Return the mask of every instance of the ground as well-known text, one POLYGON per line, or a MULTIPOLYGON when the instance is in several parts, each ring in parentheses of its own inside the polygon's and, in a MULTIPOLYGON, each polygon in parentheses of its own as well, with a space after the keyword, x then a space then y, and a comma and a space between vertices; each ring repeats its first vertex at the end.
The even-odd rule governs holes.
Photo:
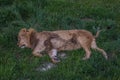
POLYGON ((1 80, 120 80, 120 46, 120 12, 120 0, 0 0, 0 76, 1 80), (85 61, 82 60, 82 56, 83 57, 85 53, 82 49, 71 51, 65 51, 66 55, 67 53, 67 58, 62 60, 61 61, 60 63, 56 64, 58 66, 44 72, 38 71, 35 70, 44 63, 49 62, 51 62, 49 57, 46 55, 41 58, 34 57, 31 53, 33 51, 29 49, 20 49, 17 45, 17 35, 19 30, 24 27, 28 28, 32 27, 38 31, 43 31, 47 30, 51 31, 56 30, 63 30, 74 29, 85 29, 91 31, 95 36, 95 34, 98 29, 102 29, 104 31, 102 31, 97 39, 97 42, 98 46, 103 48, 107 53, 110 59, 106 60, 105 60, 103 56, 97 51, 92 50, 92 54, 90 59, 85 61))

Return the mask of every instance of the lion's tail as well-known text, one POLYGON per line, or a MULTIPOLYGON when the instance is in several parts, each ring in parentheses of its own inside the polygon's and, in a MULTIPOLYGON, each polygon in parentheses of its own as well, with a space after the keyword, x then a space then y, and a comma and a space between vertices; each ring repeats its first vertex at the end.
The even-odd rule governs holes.
POLYGON ((97 34, 93 37, 97 38, 102 30, 98 30, 96 33, 97 34))

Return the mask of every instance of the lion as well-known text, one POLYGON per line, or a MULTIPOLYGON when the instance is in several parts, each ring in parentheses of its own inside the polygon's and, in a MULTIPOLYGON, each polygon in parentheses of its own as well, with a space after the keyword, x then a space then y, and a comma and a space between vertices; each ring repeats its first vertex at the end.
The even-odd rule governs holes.
POLYGON ((86 54, 85 55, 82 59, 85 60, 89 59, 91 54, 91 48, 97 50, 101 52, 105 58, 105 59, 109 58, 107 56, 107 54, 103 49, 99 48, 96 44, 96 38, 99 34, 100 31, 97 32, 95 37, 94 35, 93 37, 92 33, 86 30, 66 30, 50 31, 46 31, 38 32, 35 30, 31 28, 29 29, 23 28, 19 31, 18 36, 18 46, 22 48, 26 48, 24 47, 30 48, 34 51, 31 53, 35 56, 41 57, 42 56, 41 52, 46 51, 50 57, 53 63, 56 63, 60 61, 57 58, 57 52, 60 51, 70 50, 74 50, 82 48, 84 49, 86 54))

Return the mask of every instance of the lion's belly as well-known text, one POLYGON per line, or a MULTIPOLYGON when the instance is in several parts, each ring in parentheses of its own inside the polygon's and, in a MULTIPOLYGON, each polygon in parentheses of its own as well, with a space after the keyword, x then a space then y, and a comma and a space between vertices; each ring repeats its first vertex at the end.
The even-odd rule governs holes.
POLYGON ((60 51, 65 50, 75 50, 81 48, 81 45, 79 44, 69 42, 65 44, 61 47, 57 49, 60 51))

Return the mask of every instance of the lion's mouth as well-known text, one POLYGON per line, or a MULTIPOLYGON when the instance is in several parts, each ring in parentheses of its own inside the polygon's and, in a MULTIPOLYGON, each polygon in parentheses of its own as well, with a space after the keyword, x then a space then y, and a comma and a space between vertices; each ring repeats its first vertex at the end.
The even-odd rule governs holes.
POLYGON ((19 48, 25 48, 25 45, 23 45, 19 48))

